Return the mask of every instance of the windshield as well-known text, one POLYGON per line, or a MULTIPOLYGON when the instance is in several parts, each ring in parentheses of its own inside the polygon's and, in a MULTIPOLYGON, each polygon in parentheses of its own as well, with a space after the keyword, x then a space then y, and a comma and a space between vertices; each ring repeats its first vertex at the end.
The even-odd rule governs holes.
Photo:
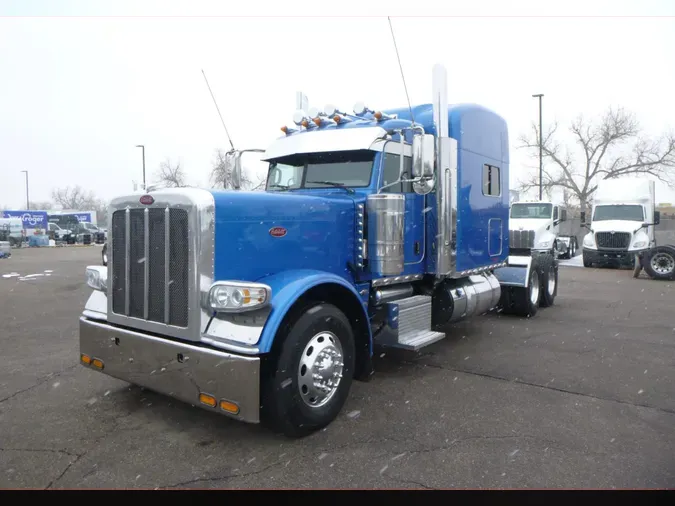
POLYGON ((600 205, 595 208, 592 221, 621 220, 642 222, 644 219, 643 209, 641 205, 600 205))
POLYGON ((324 153, 297 154, 281 158, 270 162, 266 189, 274 191, 305 188, 326 188, 343 186, 352 188, 365 187, 369 185, 375 156, 375 152, 367 150, 359 151, 331 152, 324 153))
POLYGON ((535 204, 517 203, 512 205, 510 218, 519 219, 547 219, 551 218, 552 204, 535 204))

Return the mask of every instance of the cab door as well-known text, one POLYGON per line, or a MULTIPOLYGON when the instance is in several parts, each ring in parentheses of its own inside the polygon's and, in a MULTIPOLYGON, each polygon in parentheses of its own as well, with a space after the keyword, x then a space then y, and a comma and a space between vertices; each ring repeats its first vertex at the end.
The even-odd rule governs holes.
POLYGON ((404 240, 404 260, 405 266, 404 270, 405 274, 421 272, 424 258, 425 238, 425 196, 416 194, 413 190, 411 182, 401 182, 391 185, 400 179, 412 179, 412 168, 411 147, 406 145, 404 151, 404 164, 402 177, 400 177, 400 159, 401 147, 398 142, 389 141, 385 145, 381 165, 382 169, 378 188, 382 188, 381 193, 401 193, 405 195, 404 240))

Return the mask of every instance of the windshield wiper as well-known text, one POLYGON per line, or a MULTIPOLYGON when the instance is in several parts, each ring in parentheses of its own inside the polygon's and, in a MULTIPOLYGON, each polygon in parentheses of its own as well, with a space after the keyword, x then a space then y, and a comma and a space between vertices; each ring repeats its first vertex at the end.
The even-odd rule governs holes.
POLYGON ((323 184, 327 185, 344 189, 349 193, 352 194, 354 193, 354 190, 341 183, 329 181, 306 181, 306 183, 315 184, 323 184))
POLYGON ((273 184, 268 187, 269 188, 280 188, 283 190, 288 190, 290 187, 286 185, 274 184, 273 184))

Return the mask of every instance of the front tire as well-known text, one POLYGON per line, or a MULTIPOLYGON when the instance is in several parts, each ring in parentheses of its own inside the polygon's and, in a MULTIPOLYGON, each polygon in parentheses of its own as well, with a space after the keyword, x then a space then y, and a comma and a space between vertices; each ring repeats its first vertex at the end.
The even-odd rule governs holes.
POLYGON ((584 252, 582 252, 583 260, 583 265, 584 267, 589 268, 593 265, 591 260, 589 256, 584 252))
POLYGON ((348 396, 352 381, 355 359, 354 333, 347 317, 334 304, 316 303, 304 311, 276 337, 281 341, 269 375, 263 379, 261 406, 262 421, 269 427, 293 438, 306 436, 328 425, 338 416, 348 396))

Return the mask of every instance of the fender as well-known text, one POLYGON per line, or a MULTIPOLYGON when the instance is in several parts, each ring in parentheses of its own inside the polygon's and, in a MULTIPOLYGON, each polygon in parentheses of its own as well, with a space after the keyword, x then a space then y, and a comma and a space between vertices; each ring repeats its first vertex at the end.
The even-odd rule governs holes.
POLYGON ((493 273, 499 282, 501 286, 522 287, 527 288, 529 281, 531 268, 532 268, 532 256, 514 256, 512 255, 508 257, 507 266, 495 269, 493 273))
MULTIPOLYGON (((364 321, 369 321, 369 317, 363 305, 361 298, 355 288, 345 279, 337 275, 323 271, 307 269, 299 269, 286 271, 256 280, 256 282, 264 283, 271 287, 272 291, 271 311, 263 329, 258 345, 259 353, 268 353, 271 349, 277 331, 288 311, 299 298, 310 289, 326 283, 333 283, 347 288, 358 302, 364 321)), ((369 352, 372 356, 372 332, 368 324, 369 352)))

